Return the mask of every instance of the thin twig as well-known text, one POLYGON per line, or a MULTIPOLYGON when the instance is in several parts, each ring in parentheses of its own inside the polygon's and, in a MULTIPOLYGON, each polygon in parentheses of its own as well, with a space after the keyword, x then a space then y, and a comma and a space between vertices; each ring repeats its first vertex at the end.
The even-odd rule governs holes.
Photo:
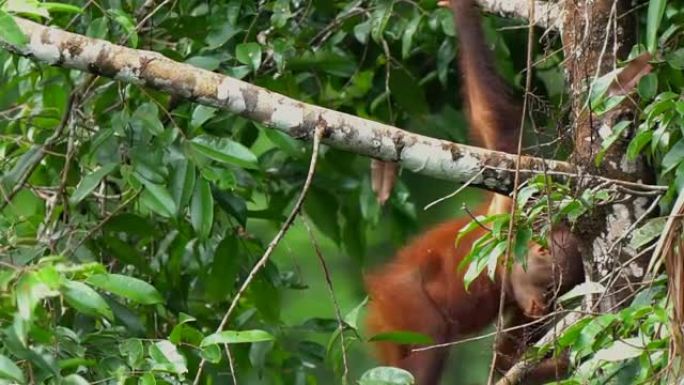
MULTIPOLYGON (((320 144, 325 125, 324 123, 320 123, 315 128, 313 140, 313 149, 309 168, 305 182, 292 210, 276 235, 269 244, 262 256, 253 267, 231 302, 216 331, 217 333, 222 331, 225 327, 230 317, 237 306, 239 300, 247 289, 258 273, 266 264, 269 258, 292 224, 299 213, 312 181, 315 172, 320 144)), ((198 385, 206 362, 203 357, 198 366, 197 372, 192 385, 198 385)))
POLYGON ((562 313, 577 312, 577 310, 560 310, 540 317, 529 322, 512 326, 480 335, 439 344, 435 344, 412 349, 411 352, 415 352, 426 351, 434 349, 439 349, 476 341, 495 336, 499 333, 506 333, 522 329, 539 324, 545 323, 548 320, 562 313))
MULTIPOLYGON (((528 17, 529 24, 527 44, 527 59, 526 64, 527 70, 526 77, 525 94, 520 118, 517 149, 516 165, 513 190, 508 232, 507 237, 507 245, 503 263, 504 269, 508 268, 512 246, 517 200, 518 187, 520 183, 520 165, 522 156, 523 138, 523 134, 525 125, 526 111, 528 107, 528 96, 530 93, 532 82, 532 51, 534 40, 534 33, 535 13, 534 0, 529 0, 529 19, 528 17)), ((496 329, 498 331, 502 330, 504 322, 504 313, 506 290, 506 286, 508 282, 508 273, 502 274, 500 296, 499 308, 496 329)), ((494 338, 494 342, 492 358, 488 381, 489 385, 493 384, 497 354, 497 347, 500 341, 501 333, 497 333, 494 338)))
POLYGON ((234 366, 234 362, 230 349, 229 344, 225 343, 227 344, 224 344, 224 348, 229 366, 231 376, 233 381, 233 385, 238 385, 237 381, 236 372, 234 366))
POLYGON ((434 201, 428 204, 424 207, 424 211, 426 211, 432 207, 446 200, 454 197, 460 193, 478 178, 481 176, 485 169, 483 168, 476 174, 463 184, 463 185, 453 192, 434 201))
POLYGON ((130 197, 123 202, 104 218, 88 231, 88 233, 74 246, 67 249, 63 252, 63 255, 68 256, 74 252, 86 241, 96 232, 100 230, 104 225, 135 199, 137 198, 141 191, 142 190, 138 190, 130 197))
POLYGON ((319 245, 308 221, 304 218, 302 222, 309 233, 309 237, 324 274, 326 284, 331 300, 333 304, 338 324, 338 329, 340 333, 340 345, 342 354, 343 368, 343 374, 342 376, 343 384, 348 384, 348 378, 349 368, 344 333, 345 325, 341 313, 339 304, 335 294, 333 283, 329 269, 326 263, 319 245))
POLYGON ((17 180, 11 191, 6 194, 2 190, 3 196, 3 200, 0 204, 0 210, 4 209, 11 201, 18 192, 23 189, 26 182, 33 172, 42 161, 54 144, 58 142, 67 125, 70 120, 72 111, 75 104, 82 89, 85 89, 95 77, 89 76, 82 86, 75 89, 70 93, 60 124, 50 137, 40 146, 39 153, 36 157, 32 158, 30 163, 23 173, 17 180))
POLYGON ((650 205, 647 209, 637 220, 633 222, 623 234, 611 244, 607 251, 607 255, 609 255, 617 245, 621 242, 634 231, 636 227, 654 211, 657 207, 662 197, 663 196, 657 196, 650 205))

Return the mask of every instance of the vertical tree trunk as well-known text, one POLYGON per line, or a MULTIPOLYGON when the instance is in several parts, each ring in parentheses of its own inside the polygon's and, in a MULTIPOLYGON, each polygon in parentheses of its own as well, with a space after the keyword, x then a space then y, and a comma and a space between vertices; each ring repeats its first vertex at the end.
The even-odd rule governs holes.
MULTIPOLYGON (((564 5, 565 16, 562 23, 562 37, 565 54, 565 68, 570 91, 575 143, 573 162, 585 170, 591 172, 597 172, 607 177, 639 181, 650 181, 650 173, 642 158, 628 160, 626 154, 626 147, 635 130, 636 105, 629 101, 600 116, 592 113, 588 103, 588 88, 594 79, 615 69, 618 60, 624 60, 633 46, 636 26, 634 16, 625 13, 631 3, 623 0, 565 0, 564 5), (596 166, 595 159, 603 141, 611 132, 614 125, 624 120, 632 123, 623 136, 609 149, 600 165, 596 166)), ((599 305, 601 311, 613 310, 637 288, 633 284, 643 280, 647 260, 633 260, 637 252, 620 239, 644 213, 650 202, 646 197, 626 196, 624 201, 597 209, 578 227, 584 240, 585 268, 592 281, 598 281, 612 272, 619 271, 621 275, 611 286, 599 305)))

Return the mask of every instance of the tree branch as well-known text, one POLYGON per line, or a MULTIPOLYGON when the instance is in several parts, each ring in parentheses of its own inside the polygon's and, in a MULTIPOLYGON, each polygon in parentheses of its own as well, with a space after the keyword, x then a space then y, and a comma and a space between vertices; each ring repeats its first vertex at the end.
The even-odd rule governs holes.
MULTIPOLYGON (((503 17, 512 18, 527 19, 529 14, 529 4, 528 0, 478 0, 479 3, 485 12, 498 15, 503 17)), ((557 3, 546 1, 541 1, 537 0, 533 3, 535 4, 534 14, 538 16, 535 19, 534 24, 540 27, 550 29, 560 29, 561 10, 557 3)))
MULTIPOLYGON (((206 105, 226 110, 283 132, 295 138, 311 140, 316 126, 324 127, 323 143, 335 148, 387 161, 398 162, 408 170, 430 176, 462 183, 469 180, 472 186, 500 193, 508 193, 512 191, 517 156, 449 142, 411 133, 388 125, 363 119, 352 115, 301 102, 233 78, 174 61, 156 52, 133 49, 38 24, 19 17, 13 18, 30 40, 23 48, 0 41, 2 46, 14 53, 56 66, 79 70, 156 89, 206 105)), ((566 162, 523 156, 520 160, 520 174, 523 181, 545 169, 547 174, 563 180, 577 179, 588 185, 604 182, 626 184, 632 188, 663 191, 664 186, 651 186, 588 175, 566 162)))

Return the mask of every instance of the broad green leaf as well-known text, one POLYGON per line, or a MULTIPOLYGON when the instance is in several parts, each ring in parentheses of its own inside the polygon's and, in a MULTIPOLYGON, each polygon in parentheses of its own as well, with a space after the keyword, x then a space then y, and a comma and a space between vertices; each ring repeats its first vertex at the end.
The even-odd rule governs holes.
POLYGON ((640 130, 631 141, 627 149, 627 154, 628 158, 632 160, 637 158, 636 157, 640 154, 642 150, 651 140, 653 136, 653 131, 649 130, 640 130))
POLYGON ((606 361, 615 362, 622 361, 639 356, 645 352, 643 337, 633 337, 628 339, 614 341, 612 345, 606 348, 599 350, 594 356, 595 359, 606 361))
POLYGON ((152 370, 157 370, 168 371, 180 375, 188 372, 187 365, 185 358, 170 341, 163 340, 150 345, 149 352, 153 365, 152 370))
POLYGON ((82 282, 67 280, 63 282, 62 293, 66 301, 78 311, 82 313, 94 316, 100 316, 111 320, 114 318, 111 310, 103 298, 94 290, 82 282))
POLYGON ((203 339, 200 346, 205 347, 209 345, 220 344, 252 343, 257 342, 270 341, 274 339, 272 335, 265 331, 261 330, 256 330, 234 331, 228 330, 209 335, 203 339))
POLYGON ((677 166, 684 158, 684 139, 682 139, 674 145, 668 152, 664 157, 662 161, 663 173, 667 173, 677 166))
POLYGON ((134 49, 138 46, 138 41, 139 39, 134 20, 134 18, 120 9, 111 8, 107 10, 113 16, 113 20, 117 23, 123 28, 126 33, 126 37, 130 39, 130 43, 134 49))
POLYGON ((25 378, 23 373, 19 367, 11 360, 7 357, 3 355, 0 355, 0 378, 8 380, 15 381, 19 383, 25 383, 25 378))
POLYGON ((262 52, 261 46, 257 43, 253 42, 249 42, 247 43, 242 43, 237 45, 235 53, 237 60, 241 63, 250 66, 251 70, 255 72, 258 70, 261 64, 262 52))
POLYGON ((55 296, 59 294, 56 290, 51 289, 47 284, 40 279, 37 272, 29 272, 21 277, 17 283, 16 292, 16 299, 18 314, 21 320, 30 321, 33 317, 33 311, 40 301, 48 297, 55 296))
POLYGON ((370 338, 369 341, 386 341, 393 342, 399 344, 424 345, 434 344, 433 340, 430 336, 420 333, 408 331, 396 331, 392 332, 387 332, 378 334, 370 338))
POLYGON ((43 2, 40 7, 47 9, 51 13, 81 13, 82 11, 80 7, 73 5, 63 3, 53 2, 43 2))
POLYGON ((402 58, 405 59, 409 57, 413 44, 413 40, 415 35, 422 20, 422 14, 416 14, 407 25, 402 36, 402 58))
POLYGON ((67 385, 90 385, 90 383, 85 379, 81 376, 77 374, 71 374, 63 378, 61 383, 67 385))
POLYGON ((514 254, 517 261, 524 261, 525 258, 529 249, 529 243, 533 235, 531 227, 523 227, 518 229, 517 230, 515 235, 514 254))
POLYGON ((646 31, 646 36, 647 48, 649 52, 654 53, 657 47, 657 33, 664 14, 667 3, 667 0, 649 0, 649 5, 647 14, 646 31))
POLYGON ((99 18, 95 19, 88 23, 88 28, 85 36, 101 39, 106 39, 107 35, 108 35, 109 31, 108 19, 104 17, 99 18))
POLYGON ((656 73, 651 73, 646 75, 639 81, 638 86, 638 92, 640 96, 645 99, 651 99, 656 95, 658 87, 658 77, 656 73))
POLYGON ((195 190, 192 197, 190 214, 192 226, 195 230, 201 239, 205 239, 210 235, 212 226, 214 221, 214 201, 209 183, 204 178, 199 178, 195 184, 195 190))
POLYGON ((202 347, 200 353, 202 357, 209 362, 217 364, 221 361, 222 355, 221 345, 210 345, 208 346, 202 347))
POLYGON ((246 147, 240 143, 231 140, 227 138, 215 138, 205 135, 194 137, 190 143, 193 150, 202 155, 217 161, 235 165, 246 168, 254 169, 258 168, 257 157, 246 147))
POLYGON ((42 146, 34 145, 21 155, 11 170, 0 177, 0 186, 6 191, 11 191, 12 189, 26 173, 30 172, 32 165, 41 160, 44 155, 42 146))
POLYGON ((50 17, 48 10, 42 7, 40 2, 36 0, 7 0, 2 2, 4 9, 9 12, 16 14, 29 15, 40 18, 42 17, 46 18, 50 17))
POLYGON ((176 207, 176 215, 179 215, 186 208, 190 201, 195 187, 196 175, 196 169, 193 163, 184 158, 176 162, 174 162, 170 185, 170 191, 176 207))
POLYGON ((116 274, 99 274, 88 277, 86 282, 94 286, 117 295, 138 303, 149 305, 163 302, 163 298, 156 288, 144 281, 128 276, 116 274))
POLYGON ((399 368, 389 367, 376 367, 365 372, 358 381, 359 385, 411 385, 415 383, 415 380, 410 372, 399 368))
POLYGON ((6 12, 0 9, 0 40, 4 41, 9 44, 17 47, 22 48, 28 43, 28 39, 21 30, 12 17, 6 12))
POLYGON ((150 182, 150 181, 136 173, 132 174, 145 186, 145 191, 143 192, 149 194, 146 196, 141 196, 141 199, 148 199, 153 209, 160 215, 167 217, 172 217, 175 215, 177 208, 174 200, 166 186, 150 182))
POLYGON ((143 361, 144 349, 143 345, 140 339, 135 338, 131 338, 123 341, 119 344, 119 351, 122 356, 126 357, 128 365, 134 368, 138 368, 143 361))
POLYGON ((371 15, 371 36, 376 43, 380 43, 383 39, 383 34, 388 24, 390 17, 391 17, 394 4, 394 0, 388 0, 386 1, 381 1, 377 3, 376 2, 377 6, 371 15))
POLYGON ((606 291, 606 287, 597 282, 583 282, 573 288, 569 291, 558 298, 557 300, 559 303, 564 302, 576 298, 583 297, 590 294, 600 294, 606 291))
POLYGON ((83 178, 72 195, 70 196, 69 201, 72 204, 77 204, 88 196, 99 184, 104 177, 108 175, 117 168, 118 164, 114 163, 110 163, 97 169, 83 177, 83 178))
POLYGON ((214 254, 210 272, 206 282, 207 288, 207 294, 209 298, 215 301, 220 301, 225 299, 234 289, 236 278, 240 270, 241 255, 240 254, 239 240, 233 234, 226 234, 222 241, 218 245, 214 254))
POLYGON ((216 108, 200 105, 198 105, 193 111, 192 115, 191 126, 196 128, 202 126, 206 122, 216 115, 217 110, 216 108))
POLYGON ((629 243, 631 248, 637 249, 642 247, 661 235, 663 231, 668 218, 666 217, 660 217, 654 218, 648 220, 644 225, 640 227, 633 233, 629 243))
POLYGON ((667 63, 674 68, 678 70, 684 70, 684 48, 681 48, 677 50, 668 54, 666 58, 667 63))
POLYGON ((371 27, 371 22, 372 21, 368 20, 361 23, 356 24, 353 29, 354 35, 358 42, 365 45, 368 41, 368 36, 370 35, 371 27))
POLYGON ((165 128, 159 118, 159 112, 156 104, 150 103, 144 103, 137 108, 131 117, 131 124, 135 125, 148 131, 153 135, 160 135, 165 128))
POLYGON ((150 372, 146 372, 141 376, 140 377, 138 381, 138 385, 156 385, 156 379, 154 375, 150 372))
POLYGON ((631 121, 621 121, 613 126, 611 134, 606 138, 602 141, 601 147, 595 159, 595 165, 598 167, 601 163, 607 151, 623 134, 626 128, 630 126, 631 121))

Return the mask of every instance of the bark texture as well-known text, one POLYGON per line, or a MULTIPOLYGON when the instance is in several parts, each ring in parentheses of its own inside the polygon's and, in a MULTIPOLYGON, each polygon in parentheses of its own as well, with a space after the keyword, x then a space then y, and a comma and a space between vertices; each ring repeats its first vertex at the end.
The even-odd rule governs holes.
MULTIPOLYGON (((399 162, 405 169, 434 177, 464 183, 501 193, 509 193, 513 187, 516 156, 417 135, 391 126, 313 105, 307 104, 230 77, 171 60, 155 52, 133 49, 44 26, 15 16, 17 23, 30 40, 25 47, 5 45, 11 51, 52 65, 79 70, 156 89, 206 105, 223 109, 282 131, 295 138, 311 140, 316 127, 324 127, 324 143, 336 148, 387 161, 399 162)), ((576 173, 576 169, 567 162, 545 160, 532 157, 523 157, 521 162, 522 180, 543 170, 545 165, 548 174, 566 178, 576 173)))
MULTIPOLYGON (((615 69, 620 60, 625 60, 634 43, 635 23, 635 13, 628 14, 630 2, 622 0, 564 1, 564 18, 562 28, 562 35, 565 57, 565 66, 570 91, 575 143, 573 162, 587 171, 614 178, 645 182, 651 181, 650 174, 643 159, 629 160, 626 155, 626 147, 635 130, 636 104, 629 98, 619 106, 600 116, 590 110, 586 92, 596 78, 615 69), (603 142, 612 132, 612 128, 621 121, 629 121, 631 125, 620 139, 608 150, 602 163, 596 167, 595 160, 603 142)), ((611 311, 639 287, 635 285, 643 279, 647 260, 634 259, 637 251, 627 246, 627 234, 639 218, 643 217, 649 204, 649 199, 629 194, 621 197, 620 202, 598 209, 579 226, 586 244, 585 267, 590 278, 595 281, 616 272, 614 283, 609 289, 609 294, 602 296, 598 308, 602 311, 611 311)))

